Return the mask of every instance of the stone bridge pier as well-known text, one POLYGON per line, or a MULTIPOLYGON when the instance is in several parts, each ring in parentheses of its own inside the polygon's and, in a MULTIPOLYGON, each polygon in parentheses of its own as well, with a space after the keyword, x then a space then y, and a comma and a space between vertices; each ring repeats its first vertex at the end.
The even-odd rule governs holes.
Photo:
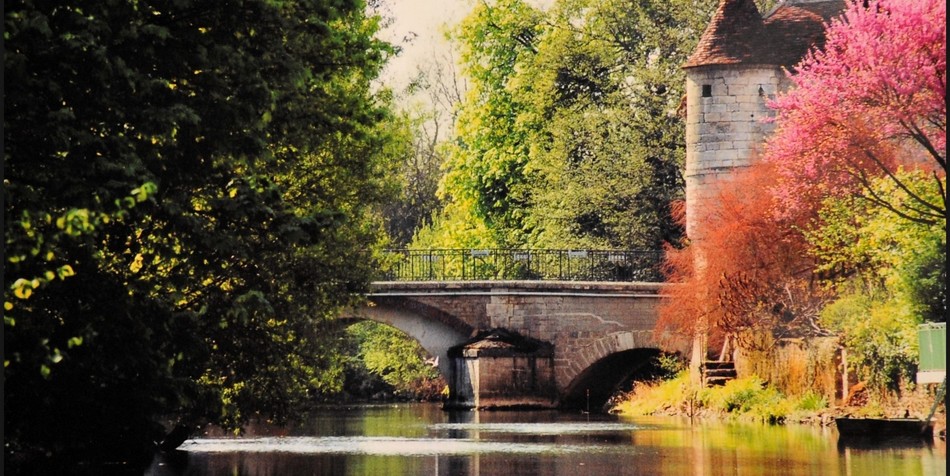
POLYGON ((367 305, 351 310, 348 317, 369 319, 389 324, 412 336, 432 355, 438 357, 440 371, 449 383, 450 391, 448 406, 480 408, 600 408, 621 383, 660 352, 685 353, 689 342, 656 337, 654 333, 658 306, 665 284, 543 281, 447 281, 443 282, 373 282, 367 305))

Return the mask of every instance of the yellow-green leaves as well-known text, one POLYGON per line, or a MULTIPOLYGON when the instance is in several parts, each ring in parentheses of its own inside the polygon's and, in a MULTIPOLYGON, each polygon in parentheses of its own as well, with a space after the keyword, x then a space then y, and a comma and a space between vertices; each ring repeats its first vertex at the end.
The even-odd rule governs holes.
MULTIPOLYGON (((28 299, 34 292, 44 285, 57 279, 63 279, 75 275, 73 268, 69 264, 58 267, 54 270, 47 270, 40 276, 31 279, 19 278, 9 287, 16 298, 24 300, 28 299)), ((8 301, 4 305, 7 311, 12 310, 13 304, 8 301)))
POLYGON ((11 286, 12 289, 15 296, 20 299, 28 299, 32 294, 34 289, 40 288, 40 279, 35 279, 29 280, 21 278, 15 281, 11 286))
POLYGON ((158 190, 157 185, 153 182, 146 182, 142 185, 132 190, 131 194, 137 203, 141 203, 147 200, 151 196, 155 194, 158 190))
POLYGON ((143 257, 141 253, 137 253, 133 259, 132 263, 130 264, 129 269, 134 273, 138 273, 141 269, 143 265, 143 257))
MULTIPOLYGON (((120 220, 124 217, 128 210, 145 201, 157 191, 157 186, 151 182, 147 182, 139 187, 132 189, 130 195, 115 201, 116 211, 110 212, 93 211, 87 208, 72 208, 55 217, 47 212, 32 212, 24 210, 19 221, 14 226, 18 225, 19 238, 12 234, 7 234, 7 244, 10 252, 7 257, 8 263, 26 268, 39 269, 34 276, 18 277, 9 285, 8 290, 16 299, 27 300, 43 286, 56 280, 63 280, 76 274, 72 265, 57 259, 58 249, 65 241, 81 239, 92 235, 115 219, 120 220)), ((14 301, 5 301, 6 315, 15 307, 14 301)), ((10 326, 14 321, 11 317, 4 320, 10 326)), ((141 267, 140 259, 137 268, 141 267)), ((131 266, 136 269, 136 263, 131 266)))
MULTIPOLYGON (((805 234, 818 261, 818 270, 831 277, 830 284, 838 292, 838 299, 822 310, 822 324, 839 333, 845 341, 857 373, 879 389, 897 389, 901 378, 911 379, 916 360, 916 325, 925 320, 946 320, 946 240, 945 223, 934 225, 909 219, 879 204, 882 200, 891 203, 898 209, 909 200, 906 192, 886 177, 872 181, 870 190, 876 197, 875 202, 860 196, 828 199, 820 211, 819 218, 805 234)), ((911 190, 929 199, 926 190, 934 178, 921 172, 898 173, 898 178, 911 190)))

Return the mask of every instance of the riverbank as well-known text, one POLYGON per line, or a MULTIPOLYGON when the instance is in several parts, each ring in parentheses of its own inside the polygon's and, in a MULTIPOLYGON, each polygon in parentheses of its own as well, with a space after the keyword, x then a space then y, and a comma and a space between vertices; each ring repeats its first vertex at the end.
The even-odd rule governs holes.
MULTIPOLYGON (((936 397, 923 389, 904 392, 899 398, 883 399, 870 398, 866 393, 853 395, 847 405, 836 404, 816 394, 793 397, 786 396, 754 377, 733 380, 720 387, 696 389, 691 386, 688 374, 682 373, 675 378, 653 384, 639 384, 612 408, 612 412, 627 416, 676 416, 704 420, 732 420, 763 423, 772 425, 789 423, 828 426, 832 425, 837 417, 901 418, 905 417, 927 419, 936 397)), ((941 402, 933 416, 935 438, 946 439, 946 407, 941 402)))

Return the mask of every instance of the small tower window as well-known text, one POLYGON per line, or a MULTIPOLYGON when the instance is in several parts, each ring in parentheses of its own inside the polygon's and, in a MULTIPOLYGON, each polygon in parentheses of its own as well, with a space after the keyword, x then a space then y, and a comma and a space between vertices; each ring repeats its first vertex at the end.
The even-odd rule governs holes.
POLYGON ((702 85, 702 97, 712 97, 712 86, 709 84, 706 84, 702 85))

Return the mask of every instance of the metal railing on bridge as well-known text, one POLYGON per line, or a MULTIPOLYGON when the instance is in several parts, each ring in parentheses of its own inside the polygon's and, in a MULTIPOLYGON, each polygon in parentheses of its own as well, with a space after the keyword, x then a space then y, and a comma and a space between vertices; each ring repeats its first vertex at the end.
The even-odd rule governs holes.
POLYGON ((660 251, 630 250, 562 250, 540 249, 440 249, 427 250, 400 249, 387 251, 383 280, 398 281, 504 280, 558 280, 569 281, 658 282, 664 281, 660 266, 664 254, 660 251))

